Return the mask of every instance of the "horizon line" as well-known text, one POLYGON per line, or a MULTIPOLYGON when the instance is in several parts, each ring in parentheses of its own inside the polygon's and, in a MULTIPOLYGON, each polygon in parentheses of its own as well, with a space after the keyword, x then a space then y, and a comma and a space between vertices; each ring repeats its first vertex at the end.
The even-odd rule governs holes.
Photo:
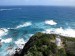
POLYGON ((54 6, 59 7, 75 7, 75 6, 69 6, 57 5, 0 5, 1 6, 52 6, 56 7, 54 6))

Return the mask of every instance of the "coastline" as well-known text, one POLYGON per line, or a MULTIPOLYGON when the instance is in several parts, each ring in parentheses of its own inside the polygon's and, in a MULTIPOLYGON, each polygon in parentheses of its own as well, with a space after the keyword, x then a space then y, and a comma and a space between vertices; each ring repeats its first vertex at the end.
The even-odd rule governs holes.
MULTIPOLYGON (((57 45, 57 47, 55 47, 55 48, 57 48, 57 50, 56 49, 52 51, 55 51, 55 50, 57 51, 57 50, 60 50, 59 52, 61 52, 62 49, 63 52, 62 52, 63 54, 62 54, 64 56, 66 55, 67 56, 69 53, 70 55, 75 55, 74 51, 75 51, 75 49, 73 47, 75 47, 74 43, 75 43, 75 38, 71 38, 70 37, 68 38, 68 37, 65 37, 60 35, 57 35, 57 34, 45 34, 45 33, 41 33, 39 32, 33 35, 28 41, 25 45, 20 55, 20 56, 27 55, 27 53, 29 53, 28 51, 30 51, 31 54, 32 52, 38 52, 39 50, 38 51, 33 51, 33 49, 35 49, 36 48, 37 49, 37 47, 41 48, 41 47, 39 47, 40 43, 42 46, 46 46, 47 44, 50 44, 50 46, 49 47, 51 47, 52 44, 50 44, 50 41, 51 43, 54 43, 53 46, 54 47, 54 45, 56 46, 57 45), (44 43, 41 42, 41 41, 44 41, 44 43), (56 36, 60 36, 60 37, 56 37, 56 36), (32 48, 32 47, 35 47, 35 48, 32 48), (68 49, 69 49, 69 52, 68 49), (73 52, 70 52, 73 51, 73 52), (56 43, 56 42, 58 42, 56 43), (38 43, 36 44, 36 43, 38 43), (70 44, 70 43, 72 43, 70 44), (37 45, 37 44, 39 44, 37 45), (73 44, 71 45, 71 44, 73 44), (71 54, 71 53, 73 53, 71 54), (42 40, 43 39, 43 40, 42 40), (60 40, 61 39, 61 40, 60 40), (39 41, 40 41, 40 42, 39 41), (49 42, 48 42, 49 41, 49 42), (46 42, 47 42, 47 43, 46 42), (45 44, 46 43, 46 44, 45 44), (36 46, 36 47, 35 46, 36 46)), ((61 53, 57 55, 61 55, 61 53)), ((35 54, 35 55, 39 55, 39 54, 35 54)), ((51 53, 50 55, 52 55, 51 53)), ((55 56, 56 54, 54 54, 55 56)), ((43 55, 45 55, 43 54, 43 55)), ((54 48, 53 48, 54 49, 54 48)), ((40 49, 41 50, 41 49, 40 49)), ((43 49, 44 50, 44 49, 43 49)), ((49 50, 49 49, 48 50, 49 50)), ((41 51, 42 52, 42 51, 41 51)), ((46 51, 45 51, 46 52, 46 51)), ((34 54, 33 55, 34 55, 34 54)), ((48 54, 47 54, 48 55, 48 54)))

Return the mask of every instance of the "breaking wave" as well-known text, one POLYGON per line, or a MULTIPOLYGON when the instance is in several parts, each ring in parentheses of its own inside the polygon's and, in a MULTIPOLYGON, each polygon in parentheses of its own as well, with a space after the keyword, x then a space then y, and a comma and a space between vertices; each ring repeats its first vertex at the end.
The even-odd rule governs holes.
POLYGON ((45 29, 46 30, 42 32, 44 33, 51 34, 58 34, 64 36, 71 37, 75 37, 75 30, 70 28, 64 29, 61 27, 59 28, 57 28, 45 29))
POLYGON ((3 8, 1 9, 0 10, 1 11, 8 11, 18 9, 20 10, 22 8, 11 8, 7 9, 3 8))
POLYGON ((23 38, 21 38, 16 41, 15 42, 15 43, 17 46, 18 47, 21 49, 23 49, 25 43, 26 43, 23 38))
POLYGON ((8 43, 12 42, 12 38, 8 38, 6 39, 2 39, 1 43, 2 42, 4 43, 8 43))
POLYGON ((1 37, 8 34, 8 29, 2 28, 0 28, 0 37, 1 37))
POLYGON ((7 11, 12 10, 14 9, 0 9, 0 11, 7 11))
POLYGON ((26 22, 22 24, 17 26, 16 29, 19 28, 31 26, 33 24, 30 22, 26 22))
POLYGON ((45 24, 52 25, 56 25, 57 23, 53 20, 47 20, 46 19, 45 24))

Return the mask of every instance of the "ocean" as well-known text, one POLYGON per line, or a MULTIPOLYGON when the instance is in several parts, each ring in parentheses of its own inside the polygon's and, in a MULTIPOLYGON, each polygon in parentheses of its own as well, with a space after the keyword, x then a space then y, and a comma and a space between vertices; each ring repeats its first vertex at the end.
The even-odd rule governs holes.
POLYGON ((48 33, 49 34, 50 32, 58 34, 65 35, 63 36, 75 37, 75 8, 73 7, 69 7, 53 6, 0 6, 0 37, 2 44, 2 46, 0 48, 0 56, 6 56, 11 55, 12 51, 14 53, 12 50, 11 53, 8 49, 9 46, 12 46, 13 48, 13 50, 18 47, 22 48, 24 48, 20 45, 26 43, 32 35, 38 32, 48 33))

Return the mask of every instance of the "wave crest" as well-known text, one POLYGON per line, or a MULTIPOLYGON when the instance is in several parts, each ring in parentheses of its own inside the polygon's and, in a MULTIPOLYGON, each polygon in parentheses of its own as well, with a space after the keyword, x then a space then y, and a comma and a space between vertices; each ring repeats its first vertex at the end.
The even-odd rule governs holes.
POLYGON ((1 28, 0 31, 0 37, 6 35, 7 35, 8 31, 7 29, 3 28, 1 28))
POLYGON ((8 43, 12 42, 12 38, 8 38, 6 39, 2 39, 2 41, 0 42, 8 43))
POLYGON ((53 20, 47 20, 46 19, 45 24, 52 25, 56 25, 57 23, 53 20))
POLYGON ((24 46, 22 46, 26 43, 22 37, 20 40, 19 38, 16 42, 15 40, 15 43, 20 49, 23 49, 24 46))
POLYGON ((0 11, 3 11, 12 10, 14 9, 0 9, 0 11))
POLYGON ((46 30, 42 32, 44 33, 51 34, 58 34, 64 36, 71 37, 75 37, 75 30, 70 28, 66 29, 63 29, 61 26, 60 28, 56 28, 48 29, 44 29, 46 30))
POLYGON ((26 22, 22 24, 17 26, 16 28, 19 28, 31 26, 33 24, 30 22, 26 22))
POLYGON ((8 9, 3 8, 1 9, 0 10, 1 11, 8 11, 12 10, 19 9, 19 10, 23 8, 6 8, 8 9))

